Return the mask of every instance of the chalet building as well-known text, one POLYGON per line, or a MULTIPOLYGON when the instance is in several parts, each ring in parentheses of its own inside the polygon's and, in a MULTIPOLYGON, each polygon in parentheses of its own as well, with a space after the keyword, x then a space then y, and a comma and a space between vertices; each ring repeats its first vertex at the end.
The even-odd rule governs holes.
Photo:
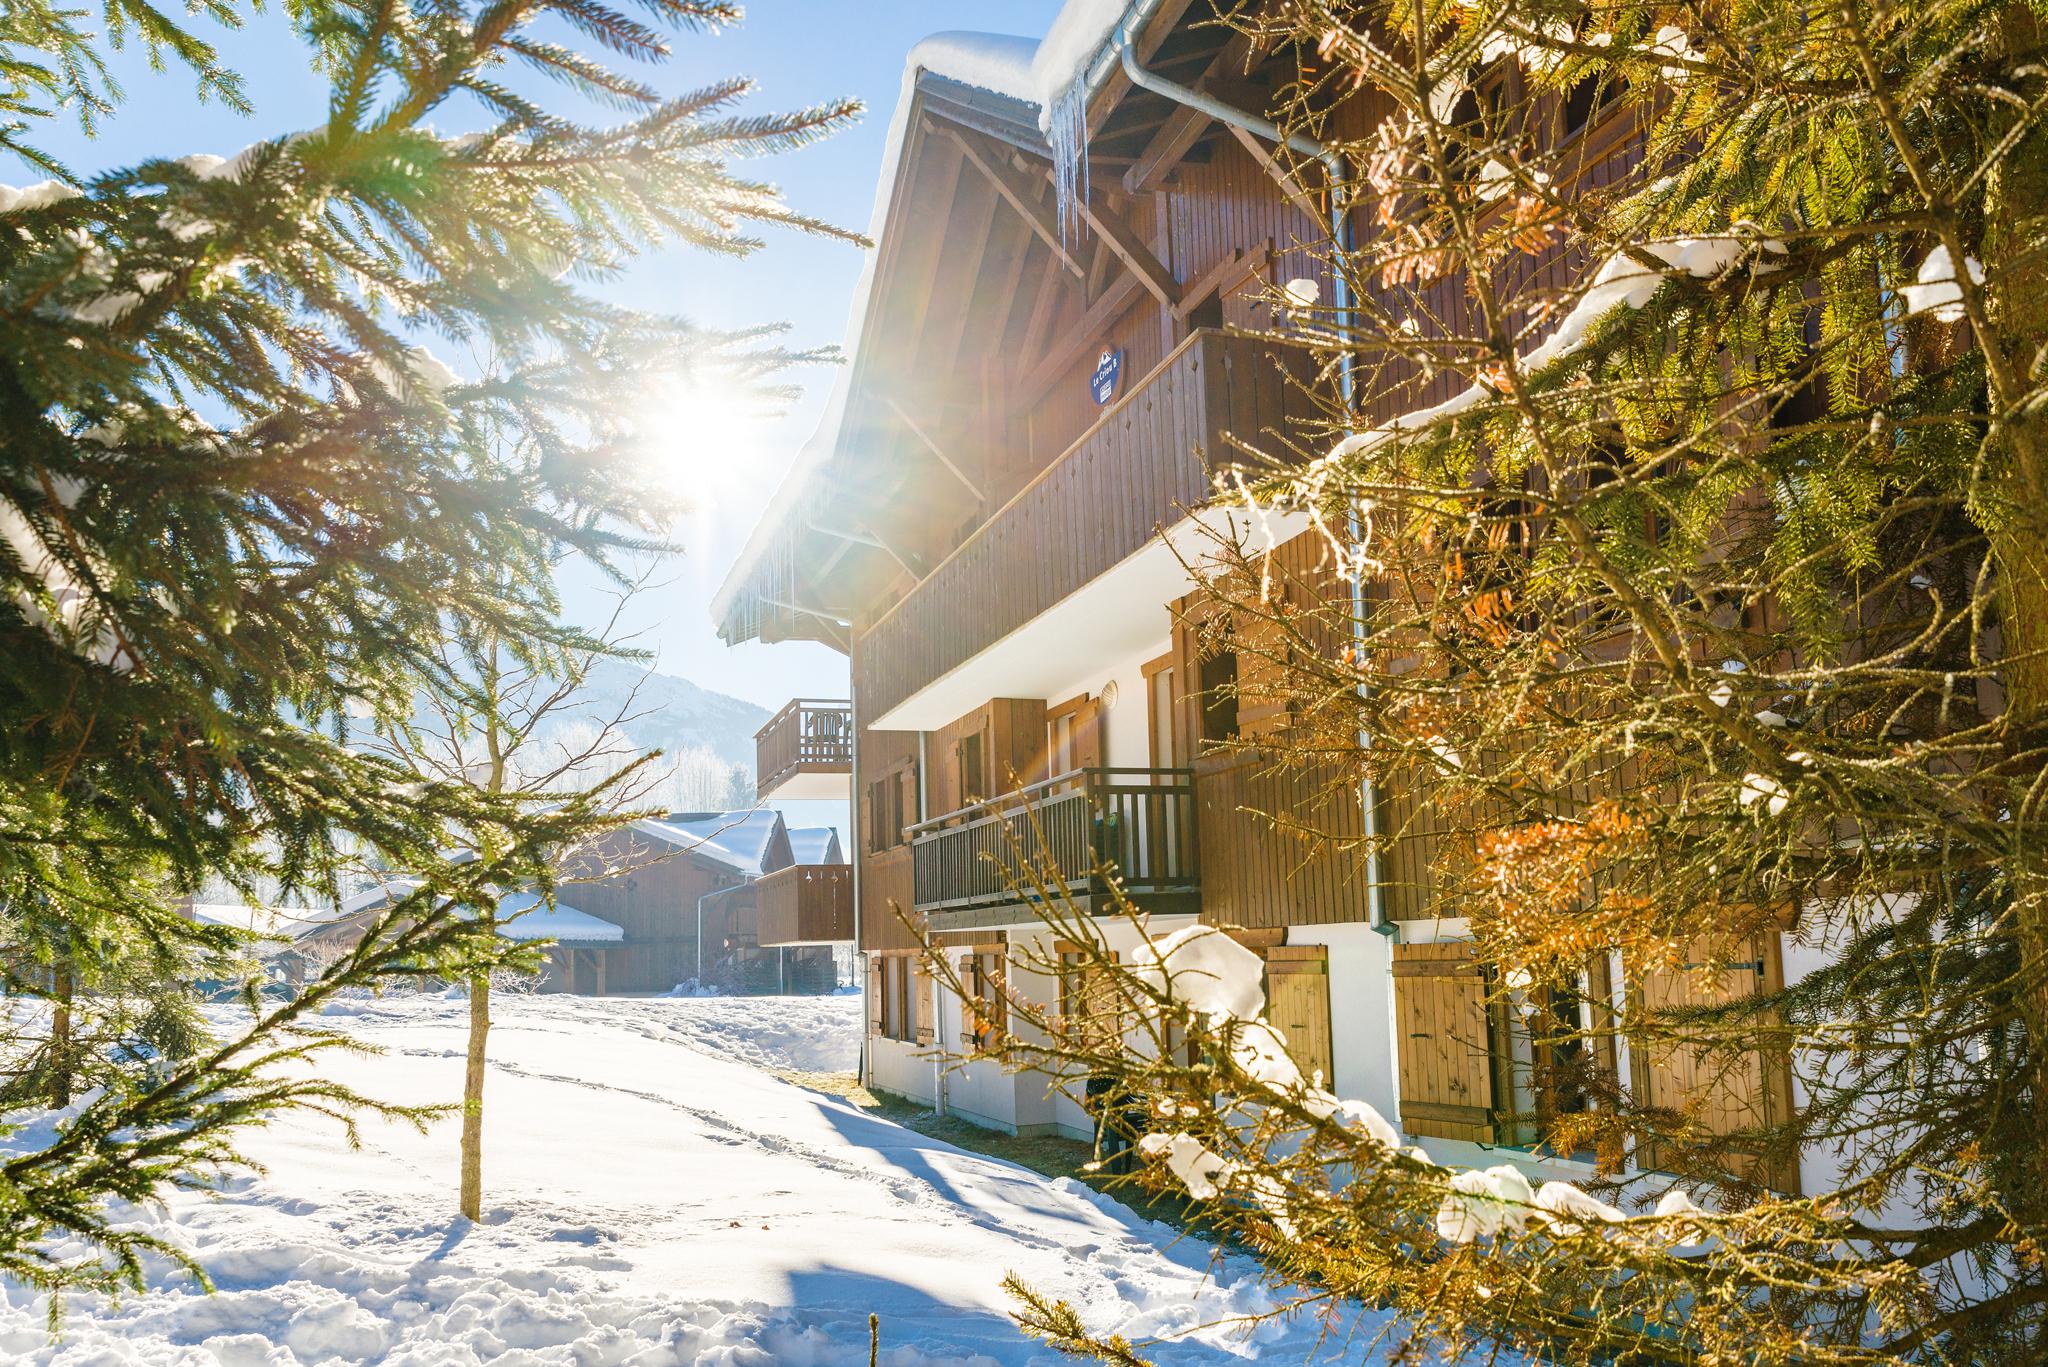
MULTIPOLYGON (((851 878, 836 832, 830 828, 789 828, 779 812, 757 809, 731 812, 677 812, 638 821, 595 840, 561 861, 555 906, 541 906, 532 892, 509 893, 501 902, 501 934, 512 940, 552 940, 541 990, 589 995, 666 993, 685 983, 725 991, 830 992, 837 984, 833 947, 852 941, 851 878)), ((393 877, 357 894, 298 938, 310 957, 353 944, 376 915, 420 886, 415 880, 393 877)))
MULTIPOLYGON (((1282 456, 1308 403, 1286 372, 1306 358, 1249 332, 1277 325, 1264 300, 1284 281, 1329 279, 1305 244, 1328 240, 1319 186, 1294 182, 1273 156, 1259 116, 1293 65, 1214 23, 1210 0, 1134 0, 1126 7, 1070 2, 1045 42, 946 34, 911 52, 869 236, 878 244, 854 304, 847 366, 826 416, 713 602, 725 641, 822 640, 850 656, 850 702, 794 701, 759 736, 762 795, 855 795, 853 892, 867 1001, 866 1082, 1005 1131, 1090 1134, 1089 1116, 1049 1079, 947 1057, 1006 1025, 998 988, 1056 1005, 1063 985, 1018 963, 1022 948, 1056 964, 1060 948, 1004 872, 1010 833, 1041 833, 1059 881, 1083 909, 1108 904, 1088 869, 1107 858, 1155 935, 1198 921, 1232 928, 1267 957, 1270 1006, 1304 1069, 1319 1069, 1337 1093, 1368 1101, 1446 1163, 1521 1161, 1543 1177, 1583 1177, 1587 1164, 1533 1151, 1528 1119, 1542 1110, 1526 1033, 1490 996, 1465 946, 1466 920, 1429 894, 1427 829, 1379 861, 1312 852, 1255 813, 1285 811, 1340 837, 1407 814, 1411 793, 1342 794, 1277 779, 1242 747, 1288 722, 1227 698, 1240 658, 1201 644, 1188 564, 1216 534, 1265 537, 1305 573, 1317 560, 1304 522, 1279 514, 1255 527, 1204 502, 1245 443, 1282 456), (1040 125, 1043 100, 1085 110, 1086 152, 1063 227, 1058 157, 1040 125), (919 972, 911 924, 926 929, 988 997, 979 1011, 919 972)), ((1739 1093, 1713 1099, 1709 1115, 1793 1103, 1786 1068, 1762 1059, 1739 1093)), ((1599 183, 1603 157, 1627 154, 1610 111, 1562 110, 1586 148, 1585 183, 1599 183)), ((1331 110, 1331 137, 1363 137, 1388 110, 1386 96, 1364 88, 1331 110)), ((1684 1096, 1687 1060, 1630 1058, 1612 1060, 1656 1096, 1684 1096)), ((1756 946, 1756 975, 1773 981, 1787 968, 1776 938, 1756 946)), ((1442 401, 1462 379, 1414 389, 1415 407, 1442 401)), ((1136 932, 1105 921, 1112 949, 1136 932)))

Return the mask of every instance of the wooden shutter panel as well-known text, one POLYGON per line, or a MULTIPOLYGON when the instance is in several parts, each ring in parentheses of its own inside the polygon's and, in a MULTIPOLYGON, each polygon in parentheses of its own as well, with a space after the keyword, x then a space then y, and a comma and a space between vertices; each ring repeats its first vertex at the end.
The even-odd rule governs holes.
POLYGON ((916 1041, 927 1046, 935 1040, 934 1009, 934 989, 933 976, 919 958, 914 976, 914 1013, 916 1041))
MULTIPOLYGON (((1700 1122, 1715 1135, 1728 1135, 1743 1129, 1780 1123, 1791 1114, 1790 1060, 1761 1050, 1734 1056, 1668 1040, 1632 1039, 1630 1051, 1638 1094, 1646 1105, 1679 1111, 1693 1105, 1700 1122)), ((1776 989, 1783 980, 1774 933, 1733 940, 1705 936, 1688 947, 1688 964, 1676 970, 1645 973, 1638 995, 1640 1008, 1650 1013, 1722 1003, 1776 989)), ((1761 1158, 1734 1162, 1737 1175, 1760 1180, 1779 1190, 1798 1194, 1797 1164, 1764 1169, 1761 1158)), ((1656 1168, 1660 1161, 1654 1144, 1645 1144, 1640 1157, 1644 1167, 1656 1168)))
POLYGON ((1073 717, 1073 741, 1074 767, 1078 769, 1100 768, 1104 763, 1104 746, 1100 698, 1090 697, 1079 706, 1073 717))
POLYGON ((1444 942, 1392 947, 1402 1128, 1411 1134, 1486 1143, 1494 1142, 1489 1020, 1485 999, 1485 981, 1468 943, 1444 942))
POLYGON ((1283 730, 1287 719, 1287 706, 1280 696, 1285 687, 1284 670, 1285 645, 1280 626, 1263 620, 1238 621, 1236 633, 1238 665, 1237 683, 1240 693, 1237 706, 1240 735, 1247 739, 1273 738, 1283 730))
POLYGON ((961 1003, 961 1026, 960 1043, 963 1048, 972 1049, 976 1047, 980 1021, 983 986, 980 955, 971 952, 960 955, 957 966, 958 980, 967 993, 961 1003))
POLYGON ((1286 1035, 1289 1056, 1306 1077, 1320 1073, 1323 1087, 1329 1088, 1334 1073, 1327 947, 1322 945, 1282 946, 1271 946, 1266 952, 1267 967, 1268 1019, 1286 1035))
POLYGON ((987 1023, 991 1034, 991 1046, 999 1045, 1007 1034, 1006 953, 1000 948, 985 954, 988 1009, 987 1023))
POLYGON ((869 1034, 879 1036, 883 1034, 884 1024, 885 998, 884 960, 878 956, 870 956, 868 960, 868 980, 867 1005, 869 1034))

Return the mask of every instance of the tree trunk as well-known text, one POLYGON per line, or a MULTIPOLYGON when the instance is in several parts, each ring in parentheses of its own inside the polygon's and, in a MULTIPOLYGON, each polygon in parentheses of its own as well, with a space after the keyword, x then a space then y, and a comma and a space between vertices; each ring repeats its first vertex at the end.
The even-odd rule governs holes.
POLYGON ((53 1008, 50 1039, 51 1069, 49 1103, 52 1108, 62 1108, 70 1104, 72 1096, 74 1042, 72 1024, 72 1004, 75 987, 74 976, 69 963, 60 963, 53 971, 53 1008))
POLYGON ((482 1176, 481 1171, 482 1099, 486 1059, 486 1045, 490 1024, 489 979, 487 974, 479 974, 471 979, 469 995, 469 1023, 460 1151, 460 1209, 462 1215, 473 1221, 481 1219, 482 1176))

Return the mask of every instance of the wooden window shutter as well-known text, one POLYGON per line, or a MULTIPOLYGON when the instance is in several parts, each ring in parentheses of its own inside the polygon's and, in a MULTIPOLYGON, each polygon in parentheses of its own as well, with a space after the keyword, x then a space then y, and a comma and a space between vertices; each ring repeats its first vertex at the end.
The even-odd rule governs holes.
POLYGON ((988 1000, 988 1026, 991 1036, 991 1046, 1000 1045, 1007 1035, 1006 952, 999 948, 984 955, 987 962, 988 1000))
POLYGON ((869 1034, 879 1036, 884 1032, 886 994, 885 990, 884 959, 878 956, 870 956, 868 962, 868 981, 867 1004, 869 1034))
POLYGON ((921 1044, 930 1045, 935 1039, 934 1017, 934 979, 922 959, 918 959, 914 976, 914 1016, 916 1041, 921 1044))
POLYGON ((1077 708, 1074 718, 1074 767, 1081 769, 1100 768, 1105 763, 1101 705, 1099 698, 1090 697, 1077 708))
POLYGON ((1269 1021, 1286 1036, 1289 1055, 1305 1076, 1312 1078, 1319 1074, 1327 1090, 1334 1075, 1328 947, 1320 945, 1287 946, 1278 944, 1265 950, 1269 1021))
MULTIPOLYGON (((1790 1061, 1781 1052, 1760 1050, 1734 1056, 1679 1042, 1633 1038, 1630 1051, 1634 1084, 1643 1105, 1679 1110, 1692 1106, 1700 1122, 1717 1136, 1782 1123, 1792 1112, 1790 1061)), ((1650 1013, 1723 1003, 1783 986, 1776 933, 1766 932, 1734 941, 1718 936, 1701 937, 1688 947, 1688 963, 1676 970, 1645 973, 1634 1004, 1650 1013)), ((1765 1165, 1763 1158, 1738 1157, 1730 1165, 1738 1176, 1756 1179, 1782 1192, 1799 1193, 1797 1164, 1765 1165)), ((1654 1168, 1661 1162, 1654 1144, 1645 1144, 1639 1155, 1643 1167, 1654 1168)))
POLYGON ((1486 983, 1468 942, 1394 945, 1393 962, 1401 1125, 1409 1134, 1486 1143, 1495 1142, 1492 1105, 1491 1029, 1486 1003, 1486 983))
POLYGON ((981 1029, 982 1000, 984 988, 980 954, 970 952, 960 956, 957 968, 958 979, 965 992, 961 1005, 961 1025, 960 1044, 970 1050, 977 1047, 981 1029))

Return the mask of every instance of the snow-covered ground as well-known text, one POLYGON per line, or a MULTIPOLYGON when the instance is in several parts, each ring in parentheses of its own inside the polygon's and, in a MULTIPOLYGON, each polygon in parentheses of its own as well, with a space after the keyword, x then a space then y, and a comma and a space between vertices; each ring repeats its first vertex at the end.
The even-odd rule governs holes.
MULTIPOLYGON (((291 1117, 252 1137, 249 1150, 268 1169, 215 1195, 176 1195, 164 1210, 132 1214, 193 1251, 218 1284, 212 1296, 160 1267, 147 1294, 118 1303, 74 1297, 60 1341, 45 1337, 43 1303, 11 1285, 0 1308, 0 1359, 49 1364, 556 1363, 611 1367, 865 1364, 870 1310, 880 1315, 884 1364, 1063 1362, 1015 1331, 1000 1281, 1008 1270, 1079 1306, 1092 1325, 1138 1338, 1176 1336, 1155 1354, 1162 1363, 1307 1360, 1317 1349, 1315 1322, 1229 1323, 1274 1304, 1245 1260, 1210 1266, 1210 1251, 1089 1191, 937 1142, 762 1070, 850 1068, 859 1039, 859 998, 638 1000, 522 996, 500 1003, 486 1097, 486 1218, 474 1226, 454 1217, 454 1121, 427 1133, 373 1123, 354 1152, 331 1123, 291 1117)), ((381 1059, 328 1058, 323 1065, 394 1101, 443 1101, 459 1093, 466 1006, 459 1000, 405 998, 355 1004, 337 1022, 388 1051, 381 1059)))

